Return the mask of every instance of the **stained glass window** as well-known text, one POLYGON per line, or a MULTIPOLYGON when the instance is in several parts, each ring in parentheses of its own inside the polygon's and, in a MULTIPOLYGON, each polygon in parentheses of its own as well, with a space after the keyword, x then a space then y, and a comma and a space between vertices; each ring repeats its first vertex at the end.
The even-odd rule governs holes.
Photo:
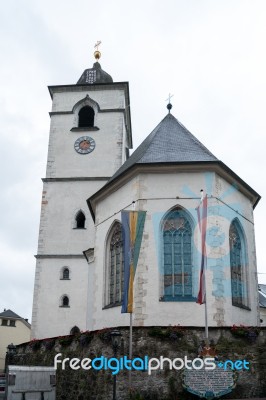
POLYGON ((243 236, 242 234, 240 225, 238 221, 234 220, 231 224, 229 232, 230 256, 231 280, 232 302, 233 306, 245 306, 246 300, 246 292, 244 271, 245 261, 245 252, 243 236))
POLYGON ((109 252, 109 305, 113 305, 121 303, 122 299, 122 294, 124 282, 124 271, 123 250, 122 231, 120 223, 116 223, 111 233, 109 252))
POLYGON ((168 213, 163 222, 163 261, 164 283, 164 293, 163 300, 168 301, 182 300, 184 301, 192 299, 192 228, 186 213, 183 209, 174 209, 168 213))

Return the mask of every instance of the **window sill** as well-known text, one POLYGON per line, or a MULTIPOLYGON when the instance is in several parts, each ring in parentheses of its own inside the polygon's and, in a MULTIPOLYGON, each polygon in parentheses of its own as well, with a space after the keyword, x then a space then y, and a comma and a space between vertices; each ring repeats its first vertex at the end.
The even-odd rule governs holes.
POLYGON ((59 305, 61 306, 58 307, 63 308, 70 308, 70 306, 59 305))
POLYGON ((238 304, 232 303, 233 306, 239 308, 244 309, 248 311, 251 311, 251 308, 247 306, 240 304, 238 304))
POLYGON ((60 280, 70 280, 70 278, 60 278, 60 280))
POLYGON ((158 300, 161 302, 196 302, 197 298, 196 298, 189 296, 178 296, 174 297, 170 296, 163 296, 158 300))
POLYGON ((75 227, 72 229, 79 230, 86 230, 88 228, 83 227, 85 228, 81 228, 75 227))
POLYGON ((122 302, 116 302, 118 303, 113 303, 105 306, 101 309, 103 310, 116 307, 121 306, 122 306, 122 302))
POLYGON ((92 131, 98 131, 99 129, 98 127, 94 126, 92 127, 75 127, 71 128, 71 130, 69 131, 76 132, 92 131))

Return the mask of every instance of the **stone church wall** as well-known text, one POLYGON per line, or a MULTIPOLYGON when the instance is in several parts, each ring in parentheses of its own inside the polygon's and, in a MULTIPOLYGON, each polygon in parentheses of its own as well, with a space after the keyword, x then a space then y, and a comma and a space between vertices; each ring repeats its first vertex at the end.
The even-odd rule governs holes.
MULTIPOLYGON (((261 398, 266 397, 266 328, 243 328, 239 327, 234 329, 230 328, 209 328, 209 336, 214 342, 219 361, 232 360, 247 360, 250 364, 250 370, 239 371, 235 389, 229 394, 223 397, 228 399, 261 398)), ((103 356, 110 358, 114 355, 110 334, 111 330, 105 329, 100 331, 80 333, 76 335, 33 341, 17 346, 17 355, 10 359, 10 364, 23 365, 39 365, 52 366, 56 353, 62 353, 62 358, 93 358, 103 356)), ((170 359, 187 357, 192 359, 198 357, 198 350, 204 335, 204 328, 172 327, 161 327, 133 328, 133 357, 169 357, 170 359)), ((182 386, 181 371, 165 369, 154 371, 149 376, 147 371, 132 371, 132 394, 129 398, 128 371, 120 371, 117 376, 117 400, 131 399, 146 400, 190 400, 198 398, 184 390, 182 386)), ((113 377, 109 369, 97 371, 71 370, 67 365, 64 371, 59 364, 57 371, 57 400, 97 400, 107 400, 112 399, 113 377)), ((122 335, 121 345, 117 353, 118 358, 129 354, 129 329, 124 327, 119 329, 122 335)))

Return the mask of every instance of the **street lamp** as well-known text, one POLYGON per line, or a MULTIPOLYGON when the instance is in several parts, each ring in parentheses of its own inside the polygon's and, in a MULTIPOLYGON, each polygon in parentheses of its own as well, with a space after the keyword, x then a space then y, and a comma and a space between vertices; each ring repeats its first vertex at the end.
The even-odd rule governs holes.
MULTIPOLYGON (((116 359, 117 353, 117 351, 121 344, 121 335, 120 331, 116 330, 112 331, 111 331, 110 335, 111 335, 113 351, 114 351, 114 356, 116 359)), ((116 373, 113 378, 113 400, 116 400, 116 373)))
POLYGON ((12 343, 8 345, 7 348, 8 351, 6 352, 5 367, 5 371, 7 367, 13 359, 13 357, 16 353, 16 346, 12 343))

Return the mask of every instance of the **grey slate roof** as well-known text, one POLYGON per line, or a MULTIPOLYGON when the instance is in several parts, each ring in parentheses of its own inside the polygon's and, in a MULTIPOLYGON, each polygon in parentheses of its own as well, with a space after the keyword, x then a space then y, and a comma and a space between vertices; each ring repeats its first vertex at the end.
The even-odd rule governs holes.
POLYGON ((162 166, 184 164, 188 165, 193 164, 216 164, 234 178, 236 182, 241 184, 249 191, 252 196, 253 208, 255 208, 260 199, 260 195, 255 191, 235 173, 221 161, 214 156, 203 144, 180 123, 172 114, 168 113, 166 116, 117 171, 107 182, 104 186, 91 196, 87 201, 93 220, 95 220, 95 211, 93 203, 99 194, 104 192, 115 180, 119 180, 121 176, 125 174, 135 166, 153 166, 151 165, 162 166))
POLYGON ((13 318, 21 319, 22 318, 11 310, 9 309, 7 310, 6 310, 1 313, 0 312, 0 317, 13 318))
POLYGON ((136 164, 168 163, 197 162, 217 162, 218 160, 204 145, 181 124, 173 115, 169 113, 150 134, 133 153, 129 158, 114 175, 110 178, 109 182, 117 178, 117 177, 136 164))

